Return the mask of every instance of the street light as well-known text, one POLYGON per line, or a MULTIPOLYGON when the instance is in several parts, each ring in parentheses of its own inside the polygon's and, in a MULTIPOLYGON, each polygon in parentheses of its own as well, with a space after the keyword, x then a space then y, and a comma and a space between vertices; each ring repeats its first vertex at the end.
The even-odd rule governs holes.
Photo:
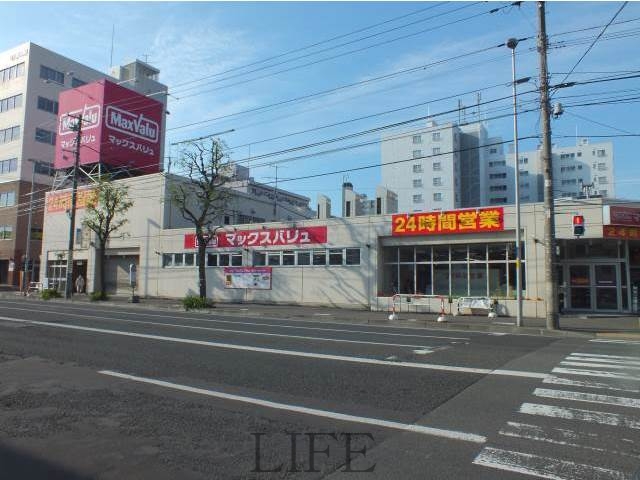
POLYGON ((512 64, 513 119, 514 131, 514 154, 515 176, 515 198, 516 220, 516 298, 517 302, 516 325, 522 327, 522 293, 521 250, 521 220, 520 197, 520 171, 519 162, 518 139, 517 98, 516 65, 515 60, 516 56, 515 51, 518 41, 516 38, 511 38, 506 41, 506 46, 511 50, 512 64))

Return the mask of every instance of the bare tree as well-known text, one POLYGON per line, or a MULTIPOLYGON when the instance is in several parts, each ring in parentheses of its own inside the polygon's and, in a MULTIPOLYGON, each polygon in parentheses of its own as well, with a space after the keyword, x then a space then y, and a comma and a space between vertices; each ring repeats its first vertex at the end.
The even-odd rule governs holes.
POLYGON ((216 230, 216 223, 225 212, 230 198, 230 191, 223 186, 230 180, 231 173, 229 157, 225 143, 217 138, 204 142, 192 142, 182 153, 176 164, 178 171, 184 175, 184 179, 173 183, 170 189, 171 200, 183 217, 194 225, 198 249, 198 263, 199 297, 204 300, 207 296, 206 273, 206 250, 208 242, 214 237, 216 230))
POLYGON ((125 225, 129 220, 124 216, 133 203, 128 196, 128 187, 114 183, 108 178, 102 178, 95 189, 95 195, 93 201, 88 202, 86 214, 82 224, 94 232, 97 240, 97 252, 99 273, 97 286, 93 287, 95 292, 100 292, 101 297, 105 297, 105 251, 107 243, 112 235, 125 225))

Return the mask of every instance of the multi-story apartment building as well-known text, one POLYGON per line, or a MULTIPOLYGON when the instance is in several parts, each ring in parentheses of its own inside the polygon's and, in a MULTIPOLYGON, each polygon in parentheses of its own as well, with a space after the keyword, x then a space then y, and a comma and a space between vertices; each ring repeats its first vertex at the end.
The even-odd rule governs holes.
POLYGON ((452 123, 438 125, 433 121, 429 121, 426 127, 409 133, 388 135, 382 138, 382 186, 398 194, 398 208, 399 212, 423 211, 427 209, 451 209, 461 206, 460 163, 460 129, 452 123))
MULTIPOLYGON (((152 95, 159 101, 166 102, 167 87, 157 82, 158 71, 140 61, 115 69, 113 77, 32 43, 28 42, 0 53, 0 284, 18 285, 20 281, 20 272, 27 248, 28 213, 31 204, 32 208, 30 259, 38 259, 42 232, 44 192, 52 187, 52 178, 50 166, 53 162, 57 132, 58 95, 62 90, 77 87, 89 82, 106 78, 147 95, 152 95)), ((37 262, 34 266, 36 276, 38 267, 37 262)))
MULTIPOLYGON (((502 137, 490 137, 484 124, 480 122, 458 126, 450 123, 439 126, 432 121, 420 130, 382 137, 381 155, 382 165, 382 185, 398 194, 398 207, 401 212, 450 209, 515 203, 515 172, 512 148, 505 152, 502 137)), ((615 197, 613 176, 613 146, 611 142, 592 144, 584 137, 574 146, 565 147, 553 146, 553 172, 555 197, 601 196, 615 197)), ((540 150, 519 153, 520 185, 520 198, 523 203, 543 201, 543 172, 540 150)))

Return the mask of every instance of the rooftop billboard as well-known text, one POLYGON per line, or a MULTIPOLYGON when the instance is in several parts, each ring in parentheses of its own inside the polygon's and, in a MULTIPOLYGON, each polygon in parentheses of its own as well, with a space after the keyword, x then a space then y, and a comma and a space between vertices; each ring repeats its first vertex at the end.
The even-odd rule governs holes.
POLYGON ((63 91, 59 96, 58 135, 54 168, 63 169, 73 166, 76 146, 78 118, 82 118, 79 164, 86 165, 101 163, 107 166, 117 168, 126 168, 143 173, 154 173, 159 171, 161 163, 160 154, 162 137, 161 133, 163 114, 163 103, 106 80, 101 80, 77 88, 63 91))

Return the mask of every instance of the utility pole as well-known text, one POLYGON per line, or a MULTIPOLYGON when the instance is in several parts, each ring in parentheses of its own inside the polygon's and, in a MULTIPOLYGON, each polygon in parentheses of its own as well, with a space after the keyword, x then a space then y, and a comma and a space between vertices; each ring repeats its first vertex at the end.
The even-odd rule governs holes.
POLYGON ((545 1, 537 1, 539 27, 537 49, 539 54, 540 74, 540 102, 542 137, 542 147, 541 151, 544 183, 544 268, 546 311, 546 329, 554 330, 559 327, 558 316, 557 278, 555 259, 556 251, 553 182, 549 93, 547 61, 547 42, 545 12, 545 1))
POLYGON ((28 272, 34 271, 29 267, 30 257, 31 239, 33 202, 34 188, 35 171, 37 160, 29 160, 32 164, 31 186, 29 202, 28 222, 27 240, 26 238, 25 258, 23 268, 22 289, 23 295, 27 295, 27 278, 28 272))
POLYGON ((77 194, 77 184, 80 154, 80 149, 82 130, 82 115, 79 115, 74 129, 76 130, 76 146, 74 158, 74 168, 73 173, 70 217, 69 238, 67 256, 66 278, 65 289, 65 298, 70 299, 72 295, 73 271, 73 253, 75 234, 75 225, 77 194))

